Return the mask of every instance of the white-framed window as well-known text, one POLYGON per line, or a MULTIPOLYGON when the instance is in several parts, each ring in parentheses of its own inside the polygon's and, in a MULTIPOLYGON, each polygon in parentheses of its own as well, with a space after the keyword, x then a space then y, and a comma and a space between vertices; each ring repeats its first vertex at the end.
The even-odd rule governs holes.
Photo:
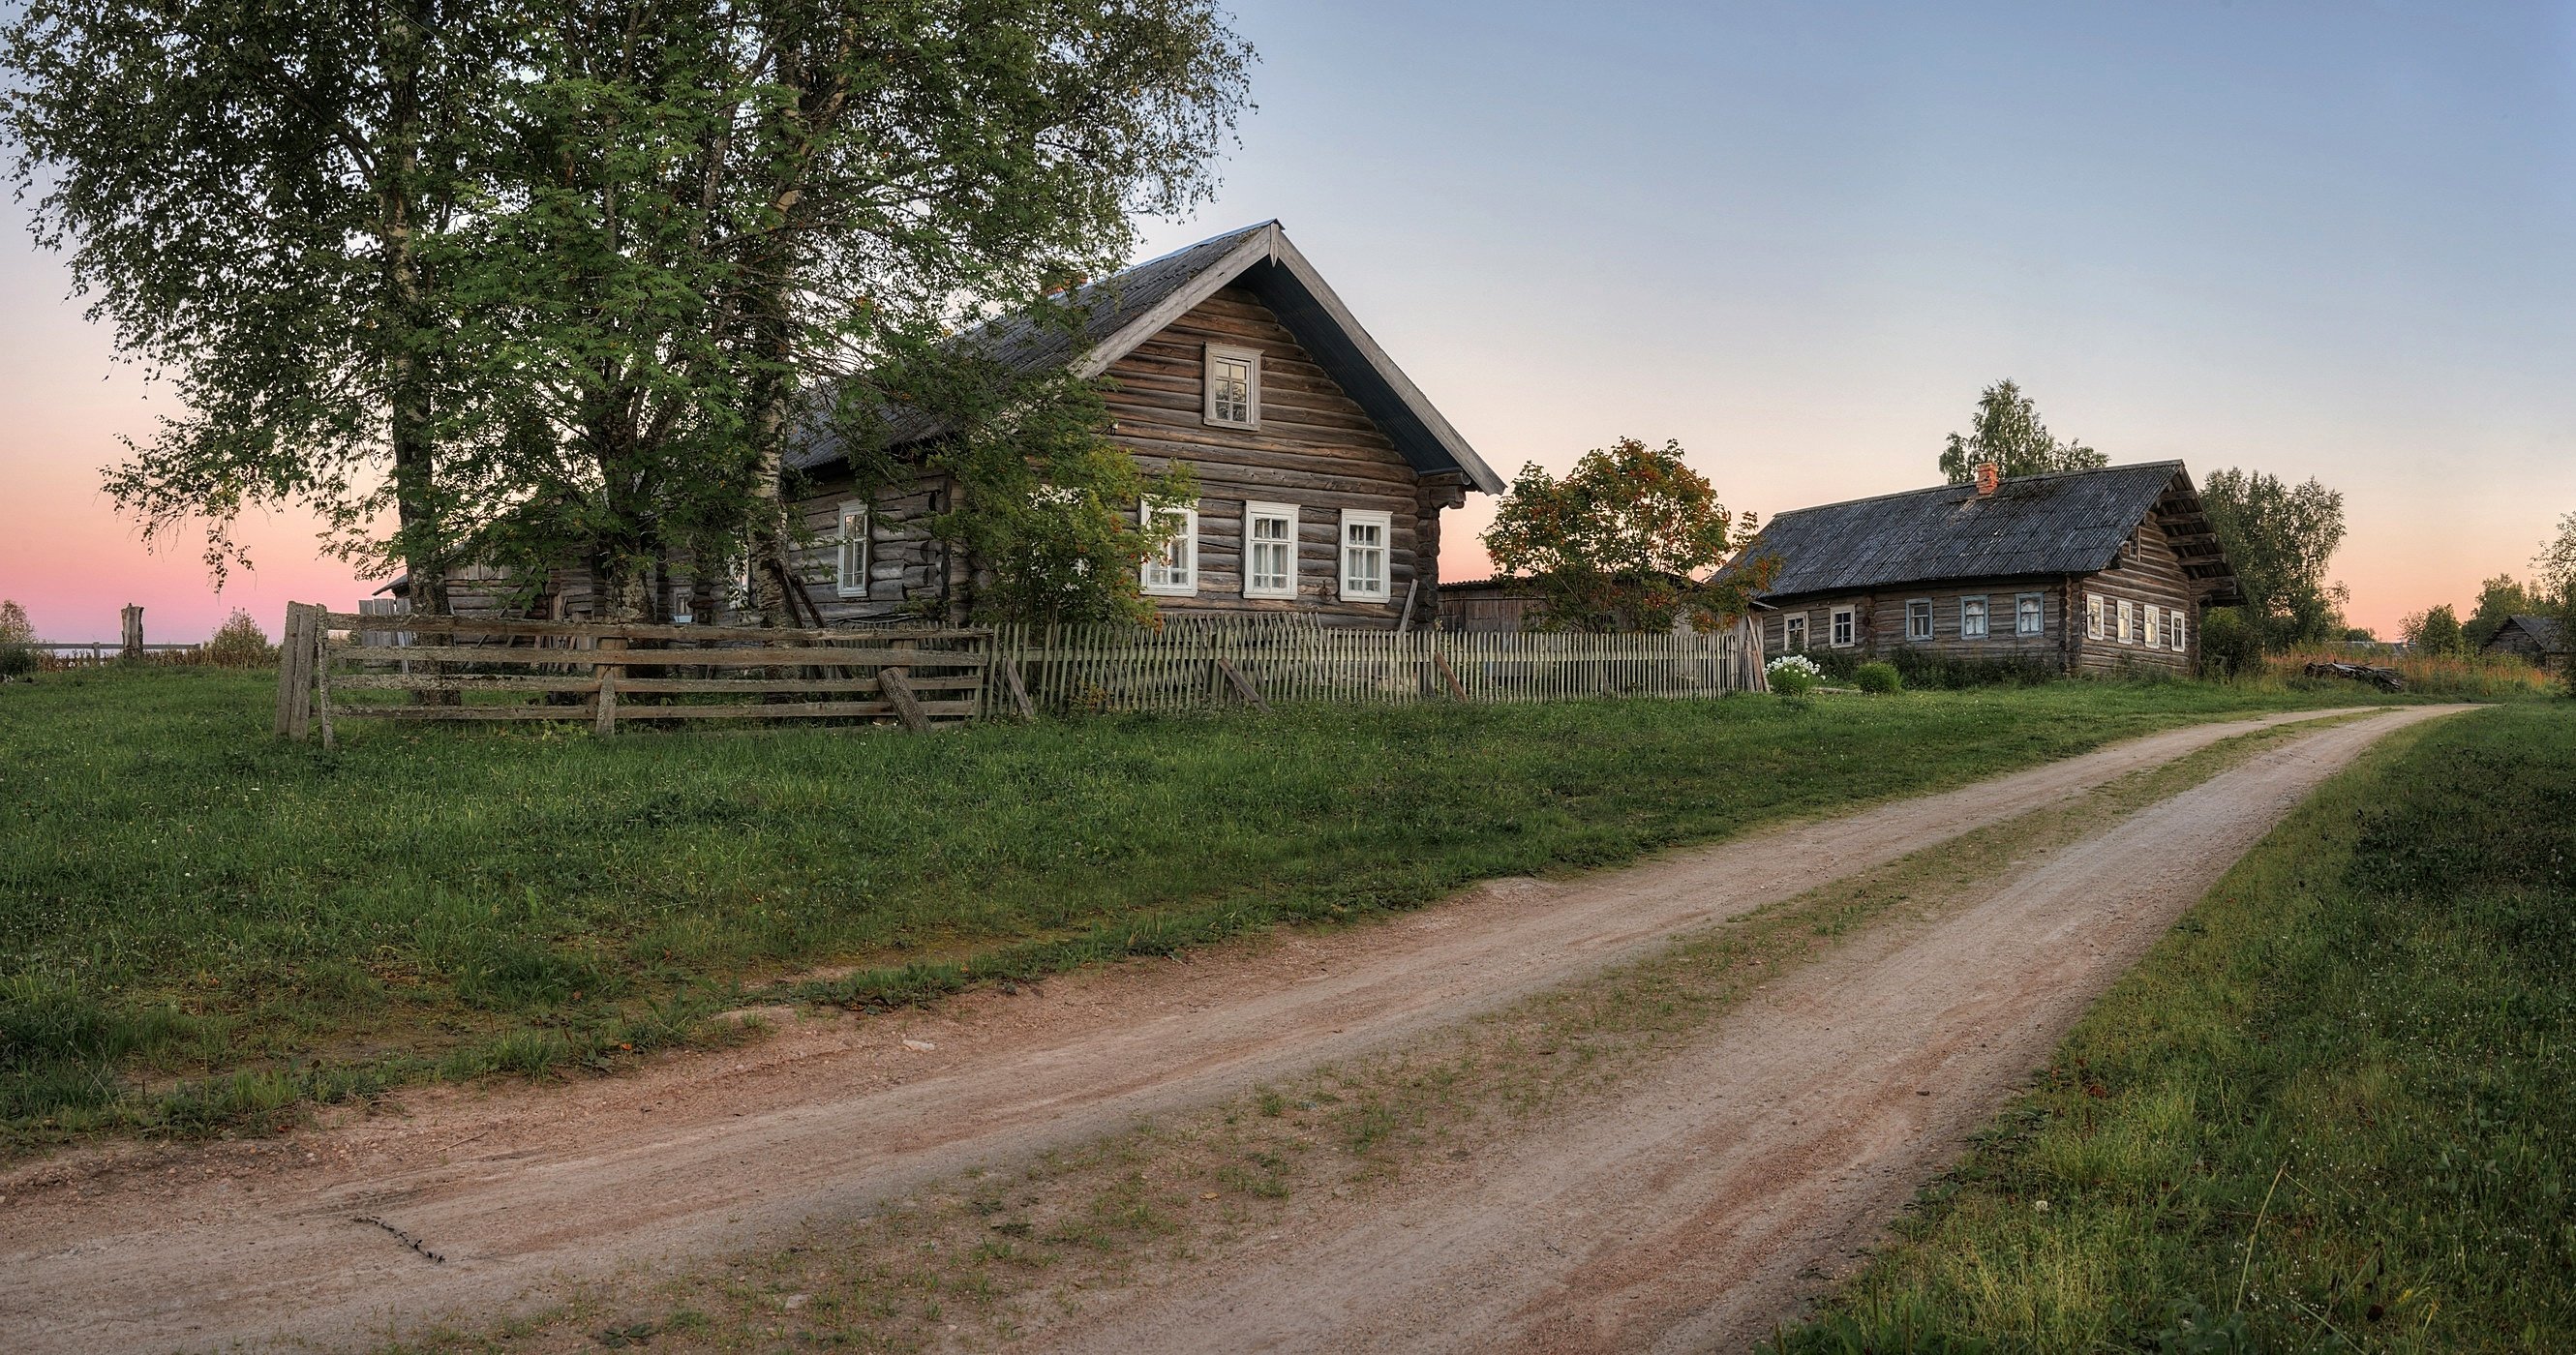
POLYGON ((2135 608, 2131 601, 2123 599, 2117 602, 2117 625, 2119 642, 2125 644, 2135 643, 2137 638, 2135 608))
POLYGON ((2151 647, 2161 649, 2168 647, 2169 635, 2164 623, 2164 609, 2155 604, 2142 604, 2140 640, 2151 647))
POLYGON ((1195 506, 1147 503, 1140 510, 1140 527, 1149 530, 1168 527, 1173 532, 1168 541, 1146 557, 1142 567, 1142 591, 1151 595, 1190 596, 1197 592, 1197 554, 1198 536, 1197 511, 1195 506))
POLYGON ((2088 602, 2087 637, 2093 640, 2102 640, 2105 636, 2104 598, 2097 593, 2087 593, 2088 602))
POLYGON ((1297 596, 1298 510, 1294 504, 1248 502, 1245 507, 1244 525, 1243 597, 1251 598, 1293 599, 1297 596))
POLYGON ((1259 426, 1261 356, 1257 350, 1211 345, 1205 346, 1203 419, 1208 425, 1250 428, 1259 426))
POLYGON ((2044 618, 2043 595, 2035 593, 2024 593, 2016 595, 2015 614, 2015 633, 2019 636, 2038 636, 2044 634, 2044 618))
POLYGON ((870 521, 868 505, 860 500, 840 503, 837 516, 835 581, 837 595, 843 598, 865 598, 869 592, 870 542, 869 537, 870 521))
POLYGON ((1856 619, 1856 609, 1851 607, 1836 607, 1830 611, 1830 633, 1832 646, 1839 648, 1852 647, 1857 644, 1856 619))
POLYGON ((2171 648, 2177 652, 2187 652, 2187 613, 2179 608, 2168 612, 2171 619, 2171 648))
POLYGON ((1782 653, 1791 653, 1803 651, 1809 647, 1809 616, 1805 613, 1788 614, 1783 617, 1782 653))
POLYGON ((1906 634, 1909 642, 1931 641, 1934 636, 1933 603, 1928 599, 1910 599, 1906 604, 1906 634))
POLYGON ((1380 511, 1344 510, 1341 515, 1341 598, 1351 601, 1382 601, 1388 599, 1390 587, 1391 514, 1380 511))
POLYGON ((1984 596, 1970 596, 1961 598, 1959 621, 1961 639, 1983 639, 1988 637, 1988 599, 1984 596))

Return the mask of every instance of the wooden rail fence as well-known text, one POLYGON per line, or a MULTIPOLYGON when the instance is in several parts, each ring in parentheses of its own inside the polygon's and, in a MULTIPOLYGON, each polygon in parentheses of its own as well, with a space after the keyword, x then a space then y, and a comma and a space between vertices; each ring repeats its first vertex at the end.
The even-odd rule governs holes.
POLYGON ((440 721, 581 720, 603 735, 634 721, 827 718, 891 719, 917 731, 969 719, 979 710, 988 658, 989 632, 941 627, 804 630, 403 616, 395 632, 384 615, 338 613, 310 604, 290 604, 281 653, 276 731, 301 741, 316 729, 328 747, 337 721, 351 718, 440 721))
POLYGON ((337 719, 588 721, 602 735, 633 721, 817 718, 892 720, 916 730, 981 718, 1124 711, 1175 711, 1271 703, 1534 702, 1599 697, 1695 698, 1766 689, 1757 634, 1747 625, 1722 632, 1601 635, 1361 630, 1302 621, 1170 621, 1163 627, 905 627, 799 630, 346 614, 292 603, 282 643, 276 732, 302 740, 315 728, 329 745, 337 719))

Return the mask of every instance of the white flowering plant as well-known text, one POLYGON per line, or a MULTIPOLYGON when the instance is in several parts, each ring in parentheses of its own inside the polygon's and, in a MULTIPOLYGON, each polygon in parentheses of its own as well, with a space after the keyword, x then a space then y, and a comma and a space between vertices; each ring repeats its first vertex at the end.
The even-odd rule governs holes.
POLYGON ((1811 690, 1822 677, 1822 668, 1805 655, 1792 654, 1773 659, 1765 666, 1771 691, 1784 696, 1800 696, 1811 690))

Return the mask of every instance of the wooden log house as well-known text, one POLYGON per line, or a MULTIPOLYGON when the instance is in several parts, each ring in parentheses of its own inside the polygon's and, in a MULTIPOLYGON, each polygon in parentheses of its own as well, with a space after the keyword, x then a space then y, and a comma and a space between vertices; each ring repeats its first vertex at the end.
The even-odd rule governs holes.
POLYGON ((1756 559, 1775 561, 1777 574, 1755 600, 1767 654, 1833 649, 1882 654, 1903 646, 1961 659, 2031 664, 2069 675, 2148 670, 2188 673, 2197 666, 2201 616, 2208 607, 2242 603, 2239 587, 2182 462, 2166 461, 2006 479, 1985 470, 1978 481, 1795 510, 1777 515, 1729 568, 1742 569, 1756 559))
MULTIPOLYGON (((1304 613, 1329 623, 1396 627, 1409 601, 1416 626, 1435 616, 1440 515, 1471 491, 1500 492, 1503 484, 1359 324, 1274 220, 1205 240, 1079 290, 1080 330, 1023 323, 995 338, 996 354, 1026 371, 1057 365, 1102 380, 1114 438, 1151 470, 1184 463, 1198 484, 1197 502, 1152 509, 1179 519, 1179 537, 1144 568, 1143 589, 1164 612, 1195 616, 1304 613)), ((925 519, 946 507, 956 487, 935 474, 860 496, 840 449, 824 441, 803 449, 795 462, 811 489, 796 504, 813 546, 797 563, 818 612, 829 623, 859 622, 938 609, 962 617, 972 606, 975 566, 926 533, 925 519)))
POLYGON ((2519 656, 2545 672, 2561 672, 2570 661, 2567 639, 2556 618, 2536 615, 2515 615, 2509 617, 2481 647, 2480 654, 2519 656))
MULTIPOLYGON (((1500 493, 1504 484, 1369 335, 1274 220, 1222 234, 1087 285, 1057 303, 1075 306, 1078 327, 1007 320, 988 335, 997 358, 1030 373, 1056 366, 1101 381, 1114 439, 1151 470, 1186 463, 1199 486, 1196 503, 1153 508, 1179 518, 1180 536, 1143 570, 1143 589, 1164 612, 1198 616, 1301 613, 1327 623, 1378 627, 1427 626, 1436 613, 1441 514, 1472 492, 1500 493)), ((935 616, 962 621, 973 611, 977 563, 928 533, 928 520, 951 504, 957 486, 933 470, 867 493, 856 490, 845 450, 824 436, 790 452, 800 489, 789 510, 804 530, 791 566, 816 617, 830 626, 935 616)), ((655 589, 655 620, 725 621, 740 587, 714 588, 674 568, 655 589)), ((584 570, 555 569, 533 608, 537 615, 576 620, 595 611, 584 570)), ((453 576, 454 609, 465 616, 501 610, 512 584, 489 569, 465 568, 453 576)), ((895 454, 917 465, 943 429, 898 426, 895 454)))

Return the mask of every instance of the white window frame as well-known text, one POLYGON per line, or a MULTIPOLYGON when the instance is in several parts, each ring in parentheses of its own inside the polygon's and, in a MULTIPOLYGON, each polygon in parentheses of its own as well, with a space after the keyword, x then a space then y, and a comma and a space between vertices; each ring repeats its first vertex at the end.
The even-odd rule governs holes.
POLYGON ((2156 604, 2141 604, 2140 633, 2141 642, 2154 649, 2162 650, 2167 647, 2168 634, 2163 628, 2163 608, 2156 604))
POLYGON ((1783 615, 1782 654, 1803 652, 1811 647, 1810 638, 1810 614, 1805 612, 1783 615))
POLYGON ((1934 604, 1931 598, 1909 599, 1906 603, 1907 642, 1929 642, 1935 638, 1934 604))
POLYGON ((1203 421, 1207 426, 1252 429, 1260 427, 1261 393, 1261 354, 1258 350, 1233 346, 1209 344, 1204 347, 1203 366, 1203 421), (1220 361, 1242 362, 1246 369, 1245 417, 1241 419, 1220 418, 1218 368, 1220 361))
POLYGON ((2122 599, 2117 602, 2118 644, 2136 644, 2136 615, 2134 605, 2130 600, 2122 599))
POLYGON ((1246 502, 1242 528, 1242 595, 1248 599, 1295 599, 1298 593, 1300 523, 1298 506, 1292 504, 1269 502, 1246 502), (1284 583, 1267 585, 1256 583, 1256 522, 1285 522, 1286 571, 1284 583))
POLYGON ((1961 640, 1981 640, 1991 637, 1991 609, 1988 595, 1967 595, 1959 598, 1959 632, 1961 640), (1973 630, 1970 624, 1973 615, 1973 630))
POLYGON ((2169 609, 2172 629, 2172 648, 2175 653, 2188 653, 2188 634, 2187 609, 2169 609))
POLYGON ((837 596, 844 598, 866 598, 869 594, 869 571, 872 565, 871 518, 870 506, 864 501, 843 501, 838 507, 836 518, 835 584, 837 596))
POLYGON ((2022 593, 2015 595, 2015 623, 2014 632, 2016 636, 2039 636, 2045 634, 2045 595, 2038 593, 2022 593), (2028 624, 2023 624, 2026 611, 2028 624))
POLYGON ((1196 596, 1198 590, 1198 510, 1194 504, 1146 503, 1139 508, 1139 530, 1151 530, 1159 519, 1177 516, 1182 519, 1181 531, 1141 563, 1141 592, 1156 596, 1196 596))
POLYGON ((1846 606, 1832 608, 1829 613, 1829 645, 1834 648, 1850 648, 1858 645, 1858 633, 1855 607, 1846 606))
POLYGON ((1353 602, 1385 602, 1391 599, 1392 569, 1392 516, 1390 512, 1370 510, 1342 510, 1338 535, 1340 598, 1353 602), (1354 572, 1355 552, 1373 549, 1380 555, 1374 590, 1354 572), (1354 546, 1353 528, 1372 525, 1380 529, 1379 543, 1376 547, 1354 546))
POLYGON ((2099 641, 2105 638, 2105 600, 2101 594, 2088 592, 2088 614, 2087 639, 2099 641))

